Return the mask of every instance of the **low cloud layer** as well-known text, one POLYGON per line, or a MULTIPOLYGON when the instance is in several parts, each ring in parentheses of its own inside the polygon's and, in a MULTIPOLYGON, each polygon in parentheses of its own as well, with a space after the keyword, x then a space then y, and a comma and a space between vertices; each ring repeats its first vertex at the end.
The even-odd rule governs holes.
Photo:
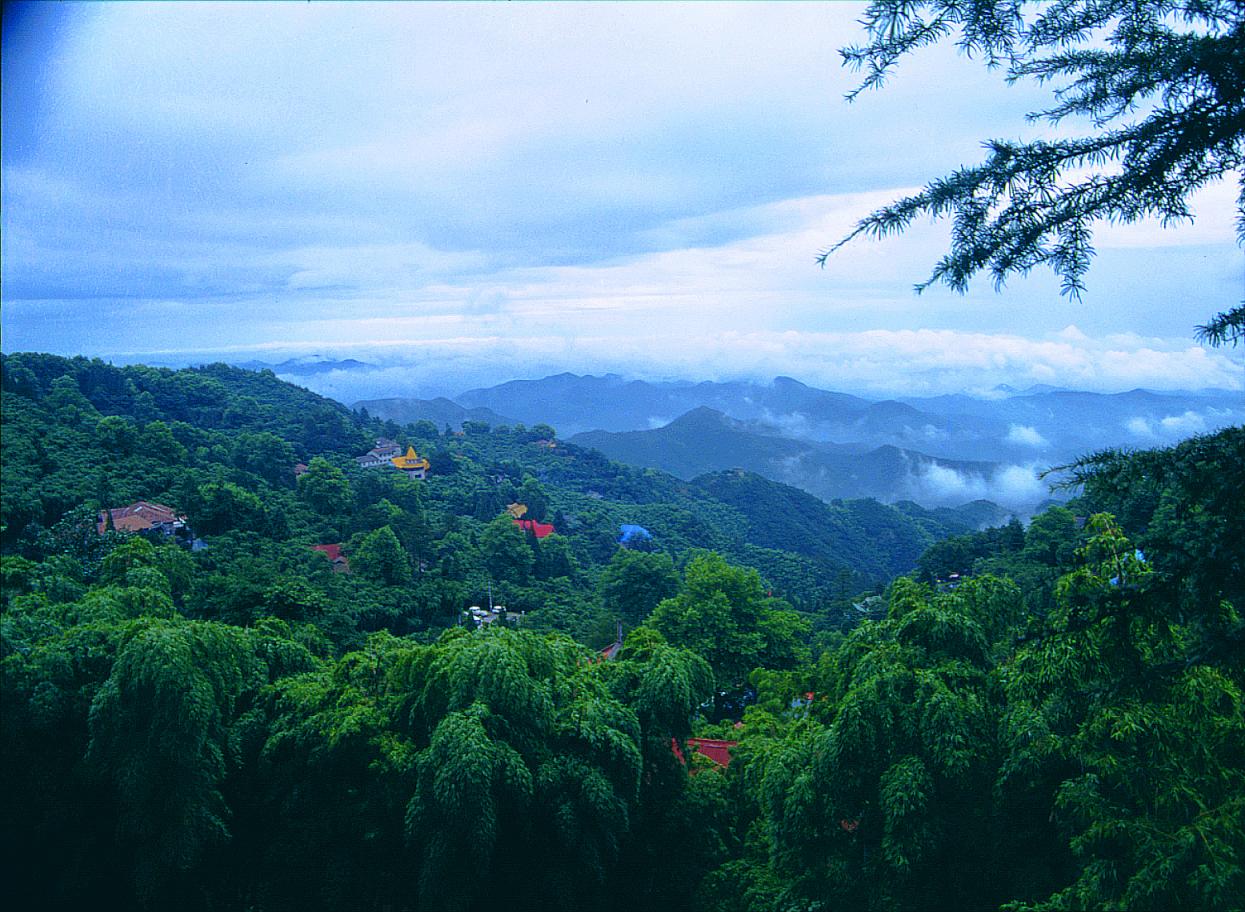
MULTIPOLYGON (((1215 388, 1242 390, 1242 371, 1238 354, 1189 345, 1185 340, 1124 337, 1027 339, 1016 335, 924 330, 849 333, 771 332, 616 337, 451 337, 419 343, 245 350, 229 353, 229 360, 281 360, 290 354, 314 352, 334 357, 350 357, 376 365, 368 370, 338 371, 291 380, 343 401, 390 396, 452 396, 468 388, 565 371, 589 374, 612 372, 643 379, 766 379, 789 375, 810 385, 880 397, 989 391, 1002 383, 1020 390, 1038 384, 1113 393, 1139 387, 1160 390, 1215 388)), ((1183 428, 1197 429, 1200 416, 1175 415, 1158 422, 1144 421, 1128 429, 1139 435, 1177 433, 1183 428)), ((1033 426, 1017 425, 1008 431, 1008 442, 1038 449, 1043 437, 1033 426)), ((220 355, 155 354, 155 359, 209 360, 220 355)))
POLYGON ((1137 416, 1127 419, 1124 423, 1125 429, 1141 444, 1167 443, 1193 435, 1207 433, 1229 425, 1245 422, 1245 400, 1239 408, 1210 408, 1203 411, 1186 410, 1182 413, 1169 415, 1160 418, 1137 416))
POLYGON ((1048 445, 1048 441, 1034 427, 1015 424, 1011 424, 1005 442, 1023 447, 1042 448, 1048 445))
POLYGON ((908 476, 907 483, 910 498, 919 503, 936 506, 952 506, 979 499, 991 500, 1005 507, 1026 513, 1051 495, 1048 485, 1037 477, 1040 469, 1037 465, 1003 465, 988 475, 961 471, 932 462, 921 465, 908 476))

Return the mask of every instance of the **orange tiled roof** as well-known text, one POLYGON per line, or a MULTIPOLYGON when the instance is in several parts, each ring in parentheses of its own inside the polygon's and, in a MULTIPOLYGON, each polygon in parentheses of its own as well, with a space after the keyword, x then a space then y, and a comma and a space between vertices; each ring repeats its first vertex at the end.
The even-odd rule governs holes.
MULTIPOLYGON (((113 528, 119 531, 136 532, 149 530, 159 525, 171 525, 185 522, 185 517, 177 515, 173 508, 166 505, 144 501, 138 501, 124 507, 115 508, 108 511, 111 516, 113 528)), ((101 533, 107 529, 107 517, 102 513, 98 521, 97 529, 101 533)))

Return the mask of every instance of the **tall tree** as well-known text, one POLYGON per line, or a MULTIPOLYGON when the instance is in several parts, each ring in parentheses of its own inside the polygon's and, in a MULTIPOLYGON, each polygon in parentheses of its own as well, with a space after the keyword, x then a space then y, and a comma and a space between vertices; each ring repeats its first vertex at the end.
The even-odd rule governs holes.
POLYGON ((480 537, 480 550, 485 566, 494 579, 523 583, 527 581, 535 562, 535 558, 522 530, 517 527, 509 515, 504 514, 497 517, 486 526, 480 537))
POLYGON ((799 652, 801 638, 806 635, 808 626, 783 601, 767 596, 757 571, 730 565, 718 554, 709 552, 694 559, 685 571, 682 589, 676 596, 663 600, 653 611, 649 623, 672 644, 692 649, 708 661, 721 688, 740 683, 753 668, 777 657, 775 664, 791 664, 799 652))
POLYGON ((646 553, 619 547, 602 573, 599 586, 601 597, 607 611, 633 624, 640 622, 664 599, 674 596, 678 591, 679 579, 670 556, 660 552, 646 553))
POLYGON ((311 460, 307 471, 297 479, 299 496, 318 512, 325 516, 338 516, 350 511, 353 501, 353 492, 349 482, 342 471, 321 457, 316 457, 311 460))
POLYGON ((365 536, 359 546, 351 556, 353 569, 362 575, 388 585, 399 585, 410 581, 411 571, 409 560, 392 528, 386 525, 365 536))

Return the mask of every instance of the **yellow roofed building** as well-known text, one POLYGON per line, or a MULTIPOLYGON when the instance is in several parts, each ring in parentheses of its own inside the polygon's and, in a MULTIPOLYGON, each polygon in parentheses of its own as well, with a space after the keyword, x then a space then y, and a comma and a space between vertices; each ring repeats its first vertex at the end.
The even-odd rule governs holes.
POLYGON ((418 456, 413 446, 408 446, 407 452, 403 455, 393 456, 390 461, 400 471, 406 472, 409 476, 421 479, 425 479, 431 466, 427 459, 418 456))

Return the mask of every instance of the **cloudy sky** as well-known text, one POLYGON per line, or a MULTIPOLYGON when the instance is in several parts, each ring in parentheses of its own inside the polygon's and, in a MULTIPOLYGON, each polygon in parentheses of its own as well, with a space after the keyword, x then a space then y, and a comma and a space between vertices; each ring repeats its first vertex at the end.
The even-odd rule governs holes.
POLYGON ((913 58, 884 90, 844 102, 857 77, 840 66, 836 48, 862 39, 853 4, 713 4, 120 4, 6 6, 3 42, 3 348, 166 362, 327 355, 379 364, 369 394, 451 394, 466 385, 565 369, 656 377, 794 376, 812 384, 868 392, 938 392, 1045 383, 1093 389, 1243 387, 1242 352, 1203 349, 1192 342, 1192 327, 1245 296, 1245 260, 1233 237, 1234 185, 1215 186, 1199 197, 1194 225, 1104 227, 1083 303, 1068 301, 1047 273, 1013 281, 1001 295, 980 281, 966 297, 939 289, 913 294, 946 243, 946 226, 923 225, 899 239, 852 244, 820 270, 813 259, 870 209, 980 156, 983 138, 1040 135, 1022 116, 1045 99, 1037 87, 1014 86, 944 48, 913 58))

